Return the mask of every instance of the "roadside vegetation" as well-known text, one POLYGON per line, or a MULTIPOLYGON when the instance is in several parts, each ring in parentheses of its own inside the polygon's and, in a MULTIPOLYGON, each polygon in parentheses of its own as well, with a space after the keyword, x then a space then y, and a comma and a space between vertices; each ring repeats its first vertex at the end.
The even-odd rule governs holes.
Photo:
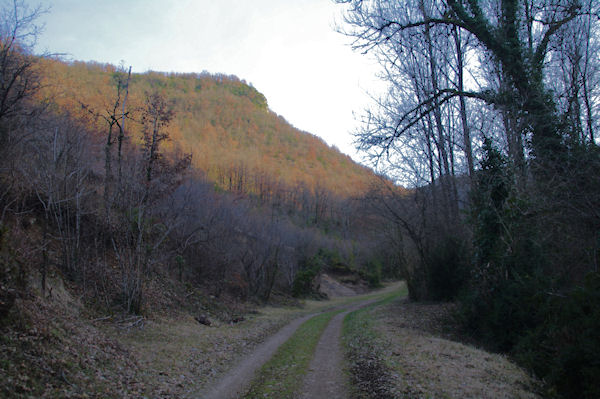
POLYGON ((353 281, 356 286, 377 285, 381 279, 395 275, 395 255, 372 225, 382 222, 365 207, 360 194, 375 175, 310 134, 299 131, 269 110, 264 95, 236 77, 204 74, 131 73, 128 69, 105 65, 64 62, 48 55, 33 54, 40 15, 46 11, 19 0, 0 2, 0 345, 0 392, 5 396, 63 397, 93 394, 103 397, 134 397, 158 391, 165 397, 178 397, 228 366, 239 355, 286 322, 287 316, 270 318, 252 315, 253 310, 266 304, 297 305, 300 297, 325 297, 319 288, 320 274, 330 271, 353 281), (297 167, 306 155, 306 170, 297 167), (150 355, 155 348, 163 357, 150 355))
POLYGON ((354 398, 406 398, 410 399, 431 398, 495 398, 540 398, 541 383, 503 356, 490 353, 467 344, 459 343, 463 338, 458 335, 458 323, 451 321, 455 306, 451 304, 415 303, 408 301, 406 295, 396 294, 371 306, 349 314, 344 323, 343 339, 349 361, 354 398))
POLYGON ((598 303, 600 244, 600 148, 599 124, 600 68, 597 55, 600 44, 599 2, 595 1, 556 1, 520 0, 480 1, 429 0, 423 1, 337 0, 345 10, 345 23, 340 29, 351 38, 356 49, 379 59, 389 89, 364 116, 364 124, 357 135, 357 141, 382 171, 411 190, 400 191, 391 184, 381 184, 371 197, 371 206, 397 226, 387 231, 403 261, 400 265, 413 301, 457 301, 463 331, 488 349, 507 354, 547 383, 547 394, 571 398, 599 398, 600 354, 598 303))
MULTIPOLYGON (((293 319, 304 315, 322 312, 326 315, 333 313, 331 308, 354 302, 361 297, 339 298, 328 301, 307 300, 273 306, 259 306, 237 303, 226 306, 209 298, 188 297, 188 300, 203 301, 202 307, 210 316, 211 326, 201 324, 187 311, 173 313, 174 307, 169 307, 167 312, 144 317, 136 315, 120 314, 99 317, 86 313, 83 304, 70 295, 68 289, 60 286, 59 279, 51 278, 49 284, 55 294, 52 299, 40 300, 36 297, 22 303, 28 308, 18 318, 4 319, 3 334, 0 340, 1 368, 0 397, 46 397, 50 398, 81 397, 124 398, 154 397, 169 398, 195 398, 208 385, 227 371, 259 344, 293 319), (232 322, 231 314, 244 317, 244 321, 232 322)), ((301 340, 297 348, 300 357, 311 357, 301 340)), ((318 339, 319 332, 309 327, 309 335, 318 339)), ((290 380, 291 385, 299 382, 290 380)), ((297 369, 298 375, 304 371, 297 369)))

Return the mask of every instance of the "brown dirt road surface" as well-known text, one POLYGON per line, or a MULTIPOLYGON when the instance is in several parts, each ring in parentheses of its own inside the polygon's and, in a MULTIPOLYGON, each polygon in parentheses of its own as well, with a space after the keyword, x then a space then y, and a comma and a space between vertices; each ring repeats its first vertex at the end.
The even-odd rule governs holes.
MULTIPOLYGON (((340 398, 346 398, 347 384, 343 370, 343 355, 341 345, 341 329, 343 320, 346 314, 374 302, 373 299, 337 306, 335 309, 344 311, 332 319, 322 335, 316 350, 316 354, 310 366, 309 373, 305 381, 305 393, 304 397, 314 399, 325 398, 329 399, 340 398), (338 396, 331 396, 334 390, 338 396)), ((204 399, 230 399, 242 397, 252 380, 256 371, 267 361, 271 358, 280 345, 287 341, 300 325, 319 313, 313 313, 294 320, 265 341, 222 377, 206 389, 198 396, 204 399)), ((385 288, 380 292, 390 292, 398 287, 394 285, 385 288)))
POLYGON ((290 337, 302 323, 314 316, 314 314, 310 314, 296 319, 281 329, 275 334, 261 344, 251 353, 216 382, 205 390, 199 397, 206 399, 236 399, 241 397, 250 384, 255 373, 263 364, 271 358, 280 345, 287 341, 290 337))
MULTIPOLYGON (((368 305, 375 301, 375 299, 362 301, 351 305, 342 306, 347 310, 336 315, 330 322, 323 333, 317 346, 315 356, 311 363, 308 374, 305 380, 302 398, 318 399, 322 398, 333 399, 346 399, 348 383, 343 370, 343 354, 341 346, 341 330, 343 320, 347 313, 368 305)), ((200 396, 205 399, 236 399, 242 397, 252 380, 256 371, 267 361, 271 358, 277 349, 290 338, 300 325, 317 314, 311 314, 294 320, 260 345, 249 355, 214 384, 203 392, 200 396)))
MULTIPOLYGON (((490 399, 509 398, 538 399, 536 383, 521 370, 499 355, 495 355, 452 341, 452 337, 438 338, 442 334, 437 317, 447 313, 443 305, 413 304, 405 300, 400 300, 369 311, 376 321, 375 328, 385 349, 392 376, 390 397, 424 398, 429 397, 470 398, 486 398, 490 399)), ((295 397, 306 399, 346 399, 351 397, 349 375, 341 342, 343 320, 348 313, 369 305, 378 299, 358 299, 354 302, 338 305, 335 309, 342 311, 333 317, 321 336, 301 390, 295 397)), ((269 338, 214 384, 197 397, 208 399, 242 398, 251 383, 255 373, 296 330, 301 324, 319 313, 312 313, 293 321, 269 338)), ((399 286, 391 286, 383 291, 394 291, 399 286)))
POLYGON ((343 321, 346 315, 351 312, 377 301, 373 299, 366 301, 362 301, 349 307, 345 311, 334 316, 324 331, 316 348, 314 357, 310 365, 308 374, 305 379, 303 388, 301 398, 306 399, 345 399, 350 397, 348 390, 349 382, 346 374, 344 371, 344 356, 341 344, 341 336, 343 321))

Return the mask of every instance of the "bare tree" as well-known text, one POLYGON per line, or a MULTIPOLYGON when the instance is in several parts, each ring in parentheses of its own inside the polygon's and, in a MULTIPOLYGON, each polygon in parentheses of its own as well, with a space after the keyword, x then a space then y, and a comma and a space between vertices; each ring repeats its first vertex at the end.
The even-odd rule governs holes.
POLYGON ((28 7, 24 1, 16 0, 3 2, 0 6, 0 169, 3 174, 0 184, 0 205, 2 209, 0 216, 0 222, 2 222, 9 208, 16 203, 15 189, 21 184, 15 180, 14 161, 15 157, 23 148, 17 149, 18 145, 30 137, 31 129, 24 129, 30 121, 28 117, 40 111, 42 107, 33 105, 31 100, 41 87, 38 65, 38 59, 31 53, 41 29, 36 20, 46 11, 40 7, 32 8, 28 7))
POLYGON ((122 70, 118 70, 113 76, 116 86, 116 95, 114 99, 100 111, 92 108, 88 105, 80 101, 82 108, 95 118, 99 118, 105 122, 108 128, 104 146, 104 194, 103 192, 105 217, 108 224, 111 220, 111 211, 115 201, 121 194, 123 175, 123 145, 126 138, 125 133, 125 123, 127 119, 131 119, 131 114, 127 111, 126 104, 129 91, 129 84, 131 73, 131 66, 126 77, 122 70), (117 180, 115 186, 113 167, 113 145, 117 142, 117 180))
MULTIPOLYGON (((391 148, 392 144, 429 115, 433 115, 439 124, 438 114, 440 107, 456 98, 463 99, 469 98, 476 99, 500 109, 510 109, 522 128, 531 134, 532 149, 538 158, 560 147, 560 132, 556 130, 560 123, 544 78, 548 58, 556 51, 552 43, 562 31, 578 21, 579 17, 592 14, 598 11, 583 8, 579 2, 570 0, 555 2, 521 2, 517 0, 500 0, 492 2, 444 0, 398 2, 350 0, 339 0, 350 7, 345 20, 352 28, 347 33, 355 38, 354 47, 361 50, 378 54, 390 71, 397 71, 397 81, 407 74, 396 67, 404 63, 405 51, 419 51, 418 40, 436 35, 443 38, 443 32, 452 29, 455 33, 473 38, 473 45, 480 60, 492 60, 497 63, 504 85, 499 86, 489 81, 480 81, 479 86, 467 87, 454 84, 439 85, 433 80, 432 92, 412 106, 402 106, 389 123, 389 129, 367 134, 359 138, 365 147, 378 147, 385 152, 391 148)), ((473 77, 481 76, 477 66, 473 71, 473 77)), ((434 59, 430 51, 427 57, 431 64, 434 59)), ((454 51, 459 56, 461 47, 457 46, 454 51)), ((444 153, 440 153, 441 159, 445 169, 444 153)), ((443 151, 438 135, 438 147, 443 151)), ((449 46, 445 51, 452 51, 449 46)))
POLYGON ((170 123, 174 115, 173 109, 159 93, 155 92, 147 95, 145 108, 142 117, 142 133, 144 145, 144 158, 145 180, 146 189, 144 195, 144 202, 150 201, 150 187, 159 163, 162 161, 162 155, 159 149, 162 142, 168 139, 168 135, 164 130, 170 123))
MULTIPOLYGON (((35 21, 46 11, 40 7, 29 8, 24 1, 14 0, 9 3, 5 2, 0 10, 0 122, 4 122, 6 118, 20 114, 25 111, 26 100, 31 98, 40 88, 39 73, 37 69, 37 58, 33 56, 32 51, 41 28, 35 21)), ((0 137, 1 143, 6 140, 6 131, 0 137)))
MULTIPOLYGON (((458 210, 468 202, 468 188, 460 175, 474 176, 477 160, 483 158, 482 144, 487 137, 493 139, 509 157, 518 194, 545 208, 531 212, 555 216, 538 221, 549 227, 540 232, 538 244, 551 242, 548 233, 554 231, 560 217, 557 204, 574 204, 571 186, 574 175, 569 166, 593 158, 592 152, 575 155, 579 147, 594 146, 595 106, 594 88, 596 60, 586 51, 597 43, 598 5, 588 1, 563 0, 550 2, 525 0, 415 0, 403 1, 363 0, 337 0, 346 6, 346 33, 354 39, 354 48, 375 55, 384 68, 383 77, 389 84, 389 93, 379 101, 376 109, 367 112, 364 127, 356 136, 360 148, 367 150, 392 178, 416 188, 412 194, 416 206, 406 208, 407 200, 390 201, 390 196, 379 196, 377 200, 398 221, 405 236, 410 238, 419 256, 423 273, 427 278, 429 266, 438 261, 430 258, 433 248, 446 248, 457 236, 469 243, 470 225, 458 210)), ((581 211, 589 207, 584 202, 575 206, 581 211)))

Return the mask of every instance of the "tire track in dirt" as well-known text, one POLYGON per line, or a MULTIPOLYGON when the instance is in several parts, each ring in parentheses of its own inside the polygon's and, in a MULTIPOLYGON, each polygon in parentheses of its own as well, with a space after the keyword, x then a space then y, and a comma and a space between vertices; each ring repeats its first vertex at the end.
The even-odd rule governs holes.
POLYGON ((349 382, 346 374, 344 371, 344 360, 343 349, 341 343, 341 335, 344 317, 349 313, 374 303, 376 299, 363 301, 348 307, 345 311, 334 316, 324 331, 317 345, 313 359, 310 364, 309 371, 304 381, 302 393, 300 397, 303 399, 346 399, 350 397, 348 392, 349 382))
POLYGON ((209 387, 201 394, 198 397, 205 399, 236 399, 242 397, 249 386, 253 378, 256 371, 267 361, 272 357, 275 352, 283 343, 287 341, 300 325, 317 314, 310 314, 294 320, 282 328, 276 333, 261 344, 250 354, 229 371, 214 384, 209 387))
MULTIPOLYGON (((278 348, 290 338, 302 323, 323 312, 318 312, 307 315, 294 320, 285 326, 261 344, 250 354, 213 384, 204 390, 199 396, 204 399, 236 399, 242 397, 248 389, 257 370, 274 355, 278 348)), ((313 392, 313 387, 318 387, 319 391, 328 392, 325 386, 329 386, 328 379, 334 381, 333 388, 339 388, 345 386, 346 382, 342 371, 343 359, 340 338, 343 319, 348 313, 375 302, 373 299, 349 305, 342 305, 332 310, 346 309, 343 313, 336 315, 330 322, 323 333, 316 348, 316 354, 311 363, 307 378, 311 379, 310 383, 305 382, 304 386, 308 388, 313 392)), ((317 399, 321 397, 334 398, 329 396, 309 396, 302 397, 317 399)), ((339 396, 344 399, 347 396, 339 396)))
MULTIPOLYGON (((344 317, 349 313, 376 302, 379 299, 371 299, 349 304, 345 304, 325 310, 343 310, 343 312, 335 316, 330 322, 323 333, 318 344, 306 378, 304 384, 307 393, 301 393, 302 397, 314 399, 324 398, 329 399, 344 398, 348 396, 334 396, 328 393, 332 389, 338 389, 346 395, 347 385, 343 368, 343 352, 341 346, 341 330, 344 317), (334 384, 328 383, 331 378, 334 384)), ((250 385, 257 370, 272 357, 279 347, 291 337, 301 324, 315 316, 324 312, 312 313, 294 320, 285 326, 261 344, 251 353, 219 379, 201 392, 197 397, 205 399, 237 399, 243 396, 250 385)), ((390 292, 396 288, 396 284, 377 292, 379 293, 390 292)))

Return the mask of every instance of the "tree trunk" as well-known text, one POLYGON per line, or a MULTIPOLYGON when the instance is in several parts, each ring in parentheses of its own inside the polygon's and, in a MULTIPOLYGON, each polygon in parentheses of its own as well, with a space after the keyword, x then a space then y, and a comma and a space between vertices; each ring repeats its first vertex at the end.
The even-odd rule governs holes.
MULTIPOLYGON (((459 96, 460 108, 460 114, 463 131, 463 140, 464 150, 467 161, 468 172, 472 185, 473 183, 474 166, 470 131, 468 122, 466 104, 465 99, 463 95, 459 96)), ((460 36, 457 28, 452 29, 457 53, 457 66, 458 88, 459 92, 464 92, 464 62, 460 36)))

